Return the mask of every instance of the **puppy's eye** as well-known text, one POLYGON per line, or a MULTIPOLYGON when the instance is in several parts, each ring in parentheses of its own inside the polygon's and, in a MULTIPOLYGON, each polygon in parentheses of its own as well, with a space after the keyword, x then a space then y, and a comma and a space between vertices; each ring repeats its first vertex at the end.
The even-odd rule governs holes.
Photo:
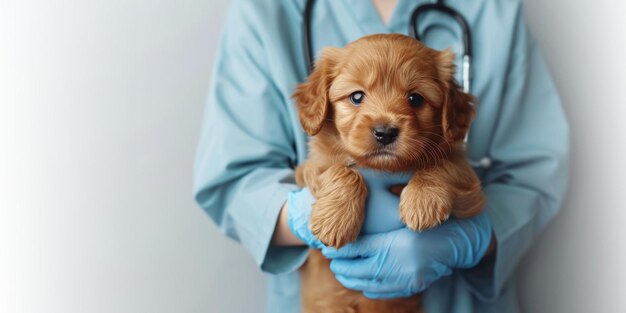
POLYGON ((424 101, 424 99, 421 95, 416 93, 413 93, 409 95, 408 100, 409 104, 414 108, 416 108, 422 105, 424 101))
POLYGON ((349 96, 350 101, 353 105, 357 106, 361 104, 365 96, 365 95, 362 91, 358 91, 353 93, 349 96))

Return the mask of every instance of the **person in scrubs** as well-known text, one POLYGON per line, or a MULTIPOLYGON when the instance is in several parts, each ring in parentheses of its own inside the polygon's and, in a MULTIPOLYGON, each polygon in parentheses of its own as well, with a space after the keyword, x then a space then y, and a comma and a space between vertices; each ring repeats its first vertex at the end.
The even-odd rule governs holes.
MULTIPOLYGON (((302 41, 302 15, 305 1, 235 0, 230 9, 219 45, 195 165, 195 200, 225 234, 241 243, 261 269, 270 274, 266 313, 297 313, 300 307, 298 268, 305 262, 310 246, 320 248, 335 264, 331 268, 345 287, 362 291, 371 299, 422 293, 425 312, 519 312, 514 274, 520 260, 545 226, 558 212, 566 190, 568 159, 568 128, 558 95, 538 46, 527 27, 520 0, 449 0, 445 3, 460 12, 469 22, 473 43, 472 93, 478 98, 478 110, 469 135, 468 156, 471 160, 490 159, 490 165, 475 168, 487 200, 483 214, 467 221, 451 220, 434 229, 420 234, 397 229, 366 235, 339 251, 323 247, 307 232, 306 225, 312 199, 306 188, 301 190, 294 183, 293 170, 307 158, 307 137, 300 125, 291 96, 296 85, 307 78, 307 70, 302 41), (424 247, 440 247, 442 242, 453 242, 449 249, 441 252, 439 262, 434 262, 430 253, 422 253, 424 247), (364 281, 362 277, 371 277, 376 270, 376 282, 364 281), (372 256, 368 264, 360 264, 363 255, 372 256), (411 243, 397 246, 399 240, 411 243)), ((408 33, 410 12, 426 0, 371 1, 359 0, 317 0, 312 15, 312 50, 318 52, 325 46, 341 47, 365 35, 377 33, 408 33)), ((428 13, 421 19, 419 30, 426 44, 440 50, 451 47, 459 56, 462 34, 454 20, 437 13, 428 13)))

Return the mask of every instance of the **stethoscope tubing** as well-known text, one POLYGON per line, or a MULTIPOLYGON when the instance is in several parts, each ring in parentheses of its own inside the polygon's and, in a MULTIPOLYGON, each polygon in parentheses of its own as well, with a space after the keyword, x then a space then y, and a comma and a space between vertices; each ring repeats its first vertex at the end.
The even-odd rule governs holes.
POLYGON ((455 19, 460 27, 463 35, 462 39, 463 43, 462 69, 462 86, 464 91, 470 93, 470 83, 471 79, 470 75, 471 71, 472 47, 471 34, 469 25, 464 16, 454 9, 444 4, 444 0, 438 0, 437 3, 420 5, 412 12, 410 20, 409 30, 409 34, 417 40, 422 41, 417 28, 419 24, 419 17, 423 14, 429 11, 434 11, 443 13, 455 19))

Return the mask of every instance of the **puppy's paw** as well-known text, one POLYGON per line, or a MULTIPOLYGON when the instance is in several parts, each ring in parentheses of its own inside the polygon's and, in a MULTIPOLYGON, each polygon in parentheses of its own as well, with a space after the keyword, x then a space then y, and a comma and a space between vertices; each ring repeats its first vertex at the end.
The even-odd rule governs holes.
POLYGON ((314 204, 313 211, 318 213, 312 213, 310 226, 312 232, 321 242, 330 247, 339 248, 350 242, 356 240, 360 231, 360 225, 362 221, 355 217, 342 214, 336 210, 331 209, 327 210, 322 206, 315 206, 314 204))
POLYGON ((481 189, 480 182, 477 181, 474 185, 466 188, 462 190, 457 190, 457 196, 454 207, 452 213, 455 217, 460 218, 469 218, 474 216, 480 213, 483 209, 485 202, 484 195, 481 189))
POLYGON ((311 231, 316 237, 326 245, 338 248, 356 239, 360 231, 364 216, 364 208, 367 191, 364 180, 358 172, 344 166, 333 166, 323 173, 319 178, 317 189, 315 193, 316 201, 313 205, 310 222, 311 231))
POLYGON ((454 204, 454 199, 451 193, 448 189, 435 186, 421 186, 410 182, 403 190, 400 198, 399 211, 401 219, 411 230, 418 231, 422 231, 436 226, 442 223, 448 219, 454 204))

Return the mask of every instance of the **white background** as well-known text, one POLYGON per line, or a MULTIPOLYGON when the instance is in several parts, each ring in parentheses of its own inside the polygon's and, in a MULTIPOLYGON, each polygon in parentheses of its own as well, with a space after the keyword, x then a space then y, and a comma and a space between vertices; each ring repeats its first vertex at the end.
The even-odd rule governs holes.
MULTIPOLYGON (((192 163, 217 39, 229 1, 186 0, 182 1, 98 0, 0 1, 0 238, 0 312, 62 312, 263 312, 265 279, 239 245, 223 237, 192 199, 192 163)), ((522 305, 526 312, 623 312, 626 277, 624 178, 626 82, 626 7, 622 1, 524 0, 529 24, 541 44, 558 86, 572 127, 571 189, 564 207, 524 261, 519 273, 522 305)))

